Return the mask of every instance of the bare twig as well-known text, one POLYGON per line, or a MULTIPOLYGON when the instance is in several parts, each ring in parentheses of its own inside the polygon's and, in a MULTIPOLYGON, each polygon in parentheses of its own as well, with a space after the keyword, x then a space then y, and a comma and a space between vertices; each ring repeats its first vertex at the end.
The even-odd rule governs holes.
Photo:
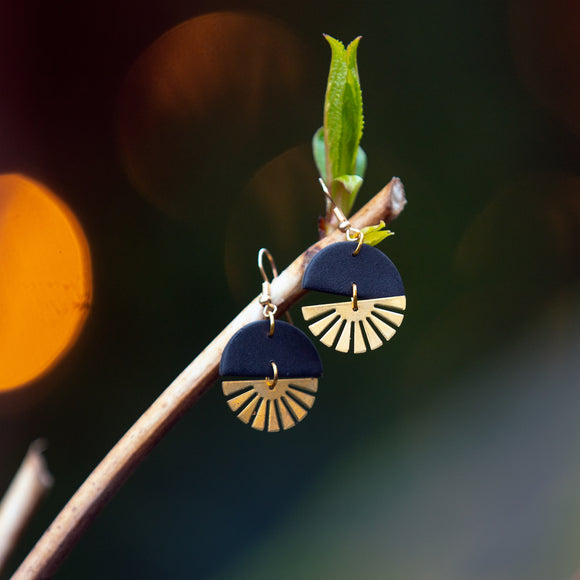
POLYGON ((53 484, 53 479, 47 468, 45 459, 42 454, 45 448, 45 443, 41 440, 36 440, 31 444, 25 457, 3 498, 0 504, 0 574, 6 564, 10 555, 16 546, 19 538, 45 494, 49 491, 53 484))
MULTIPOLYGON (((262 307, 256 298, 239 313, 230 323, 169 386, 118 442, 91 474, 69 501, 15 573, 12 580, 46 578, 55 573, 61 563, 96 516, 154 446, 195 401, 217 380, 219 363, 224 348, 233 334, 248 323, 262 318, 262 307)), ((343 239, 343 234, 336 231, 309 248, 272 281, 271 290, 272 302, 278 306, 277 316, 281 315, 305 293, 300 284, 305 268, 316 253, 326 246, 343 239)), ((352 226, 359 228, 378 223, 381 219, 388 222, 396 218, 402 210, 406 202, 403 185, 398 178, 393 178, 390 183, 350 219, 352 226)))

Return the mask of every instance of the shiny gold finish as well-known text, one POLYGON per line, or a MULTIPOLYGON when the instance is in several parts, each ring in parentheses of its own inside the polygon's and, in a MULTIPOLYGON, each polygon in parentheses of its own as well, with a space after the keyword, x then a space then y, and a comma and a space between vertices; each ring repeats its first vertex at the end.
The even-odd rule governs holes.
POLYGON ((355 311, 359 310, 358 309, 358 291, 356 283, 351 284, 353 288, 352 303, 352 309, 355 311))
POLYGON ((277 310, 277 306, 270 304, 266 304, 264 308, 263 313, 265 317, 269 318, 270 324, 269 332, 269 336, 273 336, 275 327, 275 320, 274 316, 277 310))
POLYGON ((320 338, 322 343, 341 352, 347 353, 352 349, 355 354, 367 352, 365 337, 369 350, 374 350, 382 346, 384 340, 389 341, 396 332, 396 327, 400 326, 404 317, 403 313, 390 310, 392 308, 402 311, 406 308, 406 297, 402 296, 374 299, 361 300, 357 298, 357 310, 354 309, 354 287, 353 290, 353 301, 301 307, 305 321, 319 319, 308 326, 312 333, 320 338))
POLYGON ((273 335, 275 327, 274 316, 277 311, 277 306, 273 304, 272 305, 270 291, 271 288, 269 280, 265 271, 263 261, 264 255, 268 257, 274 278, 277 276, 277 269, 273 258, 269 251, 265 248, 261 248, 258 253, 258 267, 263 278, 262 293, 259 299, 259 303, 264 306, 263 312, 264 318, 269 318, 270 322, 269 336, 273 335))
POLYGON ((335 203, 323 179, 319 177, 319 182, 327 199, 330 201, 333 206, 333 211, 339 223, 338 229, 346 234, 347 240, 352 241, 358 241, 358 245, 352 255, 355 256, 359 253, 363 243, 364 235, 362 231, 352 226, 340 208, 335 203))
POLYGON ((273 336, 275 328, 275 321, 273 313, 269 313, 268 316, 269 316, 270 326, 268 335, 271 337, 272 336, 273 336))
POLYGON ((269 284, 269 280, 265 271, 263 263, 263 258, 265 254, 269 261, 274 278, 278 276, 278 272, 273 258, 270 252, 265 248, 261 248, 258 253, 258 267, 262 276, 264 282, 269 284))
POLYGON ((330 202, 333 206, 333 211, 338 221, 340 231, 345 232, 352 227, 350 223, 340 208, 336 204, 333 199, 323 179, 319 177, 319 182, 324 193, 326 197, 330 202))
POLYGON ((346 232, 346 236, 349 241, 358 241, 357 248, 356 246, 355 250, 352 255, 357 256, 362 246, 364 239, 364 235, 362 231, 352 227, 349 227, 346 232))
MULTIPOLYGON (((274 332, 274 317, 277 311, 277 306, 271 302, 271 284, 265 271, 263 261, 265 255, 268 258, 274 279, 279 275, 273 258, 270 252, 265 248, 261 248, 258 253, 258 267, 263 279, 262 288, 262 292, 259 298, 259 303, 264 306, 263 313, 264 317, 270 319, 270 325, 269 336, 272 336, 274 332)), ((287 310, 286 316, 290 324, 292 324, 292 320, 289 312, 287 310)))
POLYGON ((270 387, 271 380, 250 379, 235 381, 224 381, 221 388, 228 399, 228 404, 231 410, 236 413, 239 419, 256 430, 274 432, 288 429, 294 426, 304 418, 313 405, 318 387, 318 378, 298 378, 294 379, 278 379, 274 386, 270 387))
POLYGON ((258 267, 263 278, 262 293, 259 299, 259 303, 264 306, 263 311, 264 318, 269 318, 270 323, 269 336, 274 335, 275 325, 275 321, 274 316, 277 311, 277 306, 273 304, 272 305, 270 292, 271 286, 264 268, 263 261, 264 254, 266 255, 270 263, 274 279, 277 275, 277 269, 273 258, 269 251, 265 248, 261 248, 258 253, 258 267))
POLYGON ((273 377, 271 380, 267 379, 266 380, 267 385, 270 389, 274 389, 278 381, 278 368, 275 362, 271 360, 271 363, 273 371, 273 377))

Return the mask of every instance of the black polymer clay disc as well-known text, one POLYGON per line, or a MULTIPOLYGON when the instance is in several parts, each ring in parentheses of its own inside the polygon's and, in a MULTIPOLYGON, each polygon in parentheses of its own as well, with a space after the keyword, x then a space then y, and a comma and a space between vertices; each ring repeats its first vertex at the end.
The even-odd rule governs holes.
POLYGON ((376 349, 392 338, 403 321, 406 302, 404 287, 399 272, 389 258, 379 250, 363 243, 358 254, 353 256, 359 242, 340 242, 323 249, 311 261, 305 272, 302 285, 304 289, 350 297, 348 301, 340 301, 324 304, 316 304, 302 307, 302 313, 310 331, 324 344, 340 352, 357 354, 376 349))
POLYGON ((273 335, 269 336, 270 324, 268 320, 249 323, 238 331, 227 344, 221 359, 219 370, 220 376, 259 377, 263 378, 272 375, 272 360, 276 363, 280 378, 318 377, 322 376, 322 366, 320 358, 316 349, 310 340, 302 331, 287 323, 279 320, 275 320, 275 327, 273 335))
POLYGON ((312 259, 305 272, 302 285, 304 289, 313 290, 345 296, 352 296, 354 282, 357 286, 358 297, 363 300, 396 296, 403 296, 405 292, 401 277, 393 262, 381 251, 367 244, 362 244, 359 254, 352 256, 359 242, 338 242, 323 249, 312 259))

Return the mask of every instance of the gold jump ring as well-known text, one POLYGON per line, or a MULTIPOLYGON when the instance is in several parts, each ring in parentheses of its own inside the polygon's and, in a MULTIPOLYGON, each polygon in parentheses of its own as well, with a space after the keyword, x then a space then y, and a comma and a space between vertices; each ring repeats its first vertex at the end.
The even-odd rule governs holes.
POLYGON ((275 362, 271 360, 271 363, 273 371, 273 377, 270 381, 270 379, 266 378, 266 383, 267 385, 270 389, 274 389, 278 381, 278 368, 275 362))

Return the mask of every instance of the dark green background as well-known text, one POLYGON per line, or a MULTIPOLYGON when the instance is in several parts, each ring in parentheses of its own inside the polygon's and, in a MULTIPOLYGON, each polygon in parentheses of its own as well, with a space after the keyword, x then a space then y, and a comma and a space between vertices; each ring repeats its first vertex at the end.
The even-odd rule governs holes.
POLYGON ((46 455, 57 484, 34 519, 11 563, 13 570, 85 477, 151 402, 260 288, 254 259, 259 246, 269 246, 281 268, 316 239, 316 219, 323 205, 308 158, 308 142, 320 123, 329 53, 322 31, 346 41, 362 34, 359 57, 366 123, 363 141, 370 164, 359 205, 397 174, 404 182, 410 203, 392 227, 397 233, 381 245, 398 266, 407 289, 408 311, 401 329, 390 344, 368 355, 344 357, 320 346, 325 371, 315 406, 303 423, 285 434, 257 434, 234 419, 216 386, 195 405, 152 453, 94 523, 57 574, 57 578, 335 579, 524 580, 569 578, 580 564, 580 409, 578 263, 580 165, 578 65, 580 12, 572 2, 428 1, 335 3, 204 2, 17 2, 10 0, 0 7, 0 172, 21 172, 46 184, 66 201, 86 229, 94 264, 94 305, 79 342, 61 365, 22 395, 0 398, 0 490, 7 486, 31 440, 42 435, 50 442, 46 455), (237 98, 256 87, 240 83, 198 122, 180 125, 177 146, 172 132, 159 134, 158 149, 176 146, 175 173, 165 179, 186 209, 165 212, 149 202, 128 174, 118 139, 124 79, 139 55, 165 32, 184 21, 215 10, 247 10, 273 19, 301 50, 294 90, 280 90, 275 68, 263 92, 267 99, 253 124, 239 119, 237 98))

